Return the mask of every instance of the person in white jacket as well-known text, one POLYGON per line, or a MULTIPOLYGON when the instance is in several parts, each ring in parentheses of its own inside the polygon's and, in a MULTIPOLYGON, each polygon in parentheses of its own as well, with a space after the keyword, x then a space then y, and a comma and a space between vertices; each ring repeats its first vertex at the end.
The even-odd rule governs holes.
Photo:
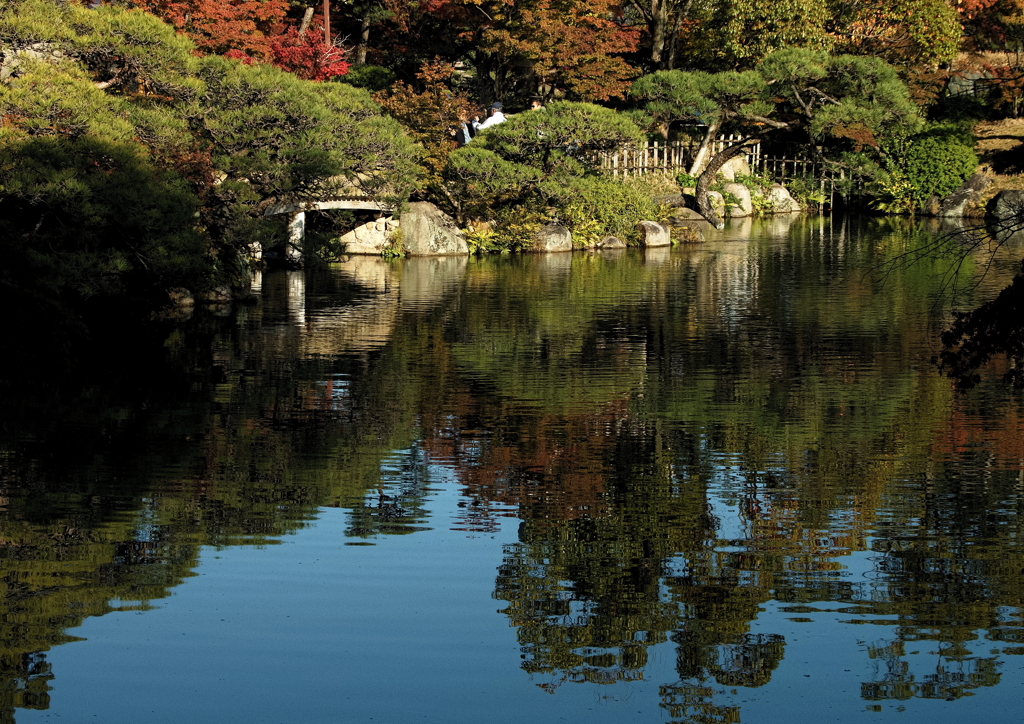
POLYGON ((503 105, 499 102, 494 102, 490 107, 490 116, 480 123, 478 116, 473 119, 473 127, 475 132, 481 131, 506 121, 506 117, 502 111, 503 105))

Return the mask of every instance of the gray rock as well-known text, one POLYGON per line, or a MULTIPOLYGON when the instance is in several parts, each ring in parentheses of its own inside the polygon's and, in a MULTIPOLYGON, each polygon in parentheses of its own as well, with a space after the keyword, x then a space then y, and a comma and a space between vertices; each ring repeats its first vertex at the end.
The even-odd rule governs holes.
POLYGON ((233 293, 230 287, 226 285, 222 285, 214 288, 206 292, 202 297, 203 302, 210 305, 229 304, 233 301, 233 293))
POLYGON ((572 251, 572 236, 570 231, 566 227, 555 224, 548 224, 535 233, 533 244, 529 250, 539 252, 559 252, 572 251))
POLYGON ((182 287, 176 287, 168 290, 167 292, 171 305, 175 307, 193 307, 195 304, 195 300, 190 290, 182 287))
POLYGON ((729 160, 721 167, 720 172, 725 180, 730 182, 734 181, 737 176, 751 176, 751 169, 744 155, 740 155, 729 160))
POLYGON ((627 247, 626 242, 620 238, 615 236, 607 236, 597 243, 597 248, 604 249, 623 249, 627 247))
POLYGON ((684 207, 688 206, 687 201, 683 193, 672 194, 657 196, 653 197, 653 201, 657 204, 661 204, 672 207, 684 207))
POLYGON ((37 42, 17 49, 12 47, 0 48, 0 81, 6 80, 16 73, 26 61, 31 62, 40 60, 51 61, 56 61, 64 58, 64 53, 57 45, 47 42, 37 42))
POLYGON ((395 231, 399 228, 400 222, 390 217, 384 217, 359 226, 342 236, 339 240, 344 246, 345 253, 356 255, 366 254, 378 256, 392 243, 395 231))
POLYGON ((801 210, 799 205, 781 184, 775 183, 769 190, 767 195, 768 199, 772 204, 773 213, 782 213, 797 212, 801 210))
POLYGON ((469 247, 465 236, 452 219, 430 202, 416 202, 409 204, 401 219, 402 243, 407 254, 411 256, 432 256, 469 254, 469 247))
POLYGON ((651 247, 671 246, 671 236, 668 228, 660 223, 645 220, 638 223, 636 228, 639 233, 640 241, 640 246, 651 247))
MULTIPOLYGON (((683 243, 700 243, 705 241, 705 236, 701 228, 701 224, 693 222, 685 223, 673 225, 671 231, 671 235, 674 240, 683 243)), ((708 225, 706 221, 703 225, 708 225)))
POLYGON ((1024 214, 1024 191, 1007 189, 1000 192, 989 202, 987 209, 989 216, 1001 221, 1009 219, 1024 214))
POLYGON ((968 209, 976 207, 981 199, 981 194, 992 180, 983 173, 976 173, 964 182, 964 185, 956 189, 939 204, 939 212, 935 215, 944 218, 963 218, 968 209))
POLYGON ((697 210, 690 208, 680 208, 675 210, 671 219, 674 221, 682 220, 703 221, 707 221, 697 210))
POLYGON ((738 183, 727 183, 723 185, 723 193, 728 193, 733 195, 739 203, 738 207, 734 205, 727 210, 730 217, 741 217, 753 215, 753 207, 750 190, 742 184, 738 183))
POLYGON ((466 236, 451 217, 429 202, 420 201, 409 205, 408 209, 401 216, 401 245, 409 256, 440 256, 460 254, 469 254, 469 245, 466 241, 466 236))

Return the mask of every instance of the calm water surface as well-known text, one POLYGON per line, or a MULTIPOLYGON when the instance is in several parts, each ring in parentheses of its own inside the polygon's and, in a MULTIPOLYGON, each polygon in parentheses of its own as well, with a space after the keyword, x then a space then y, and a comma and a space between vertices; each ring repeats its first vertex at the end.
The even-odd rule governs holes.
MULTIPOLYGON (((929 362, 950 303, 942 304, 944 265, 934 262, 892 272, 882 285, 868 272, 921 238, 919 229, 876 221, 791 219, 735 226, 696 248, 487 259, 351 260, 326 272, 273 274, 263 278, 260 303, 229 320, 196 319, 167 338, 161 363, 119 381, 99 381, 76 399, 4 409, 0 458, 0 721, 208 722, 874 722, 1005 721, 1024 709, 1024 555, 1019 514, 1024 498, 1024 411, 1021 396, 998 384, 998 369, 969 394, 957 395, 929 362)), ((991 295, 1014 265, 1012 255, 959 303, 969 307, 991 295)))

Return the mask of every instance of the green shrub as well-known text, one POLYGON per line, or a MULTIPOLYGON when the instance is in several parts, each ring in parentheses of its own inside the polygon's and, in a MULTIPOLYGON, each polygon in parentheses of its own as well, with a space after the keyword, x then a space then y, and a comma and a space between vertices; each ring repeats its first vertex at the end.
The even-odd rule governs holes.
POLYGON ((581 242, 595 240, 605 235, 615 235, 627 240, 635 236, 635 225, 642 220, 657 220, 659 210, 651 197, 630 184, 613 179, 592 176, 580 178, 561 179, 541 183, 539 189, 549 204, 559 209, 560 219, 581 242))
POLYGON ((341 82, 373 92, 378 92, 389 88, 396 80, 396 74, 389 69, 381 66, 369 65, 351 66, 348 73, 334 78, 334 82, 341 82))
POLYGON ((536 168, 507 160, 477 143, 473 143, 451 153, 444 173, 444 185, 459 221, 469 218, 487 218, 507 204, 519 202, 528 194, 541 174, 536 168))
POLYGON ((820 179, 813 176, 805 176, 792 179, 786 184, 786 187, 792 197, 799 203, 804 206, 815 206, 820 209, 828 198, 822 187, 820 179))
MULTIPOLYGON (((767 195, 775 181, 765 173, 754 172, 750 175, 737 175, 734 181, 743 185, 750 190, 751 205, 757 215, 774 214, 774 204, 767 195)), ((731 203, 726 196, 726 204, 731 203)))
POLYGON ((497 211, 493 228, 471 228, 465 233, 472 253, 506 253, 522 251, 532 245, 534 236, 549 220, 543 210, 522 206, 505 208, 497 211))
POLYGON ((624 178, 622 183, 652 197, 661 195, 678 194, 680 189, 673 176, 667 173, 651 173, 624 178))
POLYGON ((698 180, 698 178, 686 172, 680 172, 676 177, 677 184, 682 188, 695 188, 698 180))
MULTIPOLYGON (((911 196, 919 208, 932 196, 945 197, 957 189, 969 175, 973 173, 978 163, 978 159, 971 145, 965 144, 965 136, 955 127, 946 127, 933 130, 912 138, 906 151, 906 177, 913 190, 911 196)), ((973 145, 973 136, 969 141, 973 145)))

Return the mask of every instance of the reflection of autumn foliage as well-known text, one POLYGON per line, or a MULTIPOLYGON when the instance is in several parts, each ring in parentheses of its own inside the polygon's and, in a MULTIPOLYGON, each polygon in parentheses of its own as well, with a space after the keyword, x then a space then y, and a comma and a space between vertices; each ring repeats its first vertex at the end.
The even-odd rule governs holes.
POLYGON ((1000 411, 972 409, 968 399, 958 397, 950 413, 947 425, 936 430, 936 436, 932 450, 947 458, 960 457, 971 453, 989 455, 995 460, 1024 462, 1024 420, 1019 409, 1008 409, 1000 411))
MULTIPOLYGON (((844 521, 835 520, 826 528, 818 528, 804 523, 806 503, 795 496, 786 498, 760 494, 755 489, 743 506, 753 513, 749 521, 749 537, 742 542, 745 550, 732 555, 730 564, 743 570, 765 574, 776 573, 781 574, 838 571, 844 567, 837 559, 866 548, 864 525, 853 508, 846 512, 844 521)), ((840 504, 838 498, 826 501, 830 508, 840 504)))
POLYGON ((467 499, 461 523, 473 530, 489 530, 493 524, 491 517, 515 515, 506 506, 513 506, 522 519, 566 520, 602 516, 608 507, 605 498, 608 457, 615 440, 608 432, 616 421, 626 413, 624 402, 613 405, 597 414, 566 418, 554 415, 517 418, 512 410, 498 416, 506 421, 504 425, 496 420, 482 427, 492 432, 482 437, 452 437, 450 429, 473 429, 484 412, 479 399, 463 392, 459 397, 460 425, 448 419, 434 421, 424 418, 424 449, 437 459, 454 461, 467 499))

